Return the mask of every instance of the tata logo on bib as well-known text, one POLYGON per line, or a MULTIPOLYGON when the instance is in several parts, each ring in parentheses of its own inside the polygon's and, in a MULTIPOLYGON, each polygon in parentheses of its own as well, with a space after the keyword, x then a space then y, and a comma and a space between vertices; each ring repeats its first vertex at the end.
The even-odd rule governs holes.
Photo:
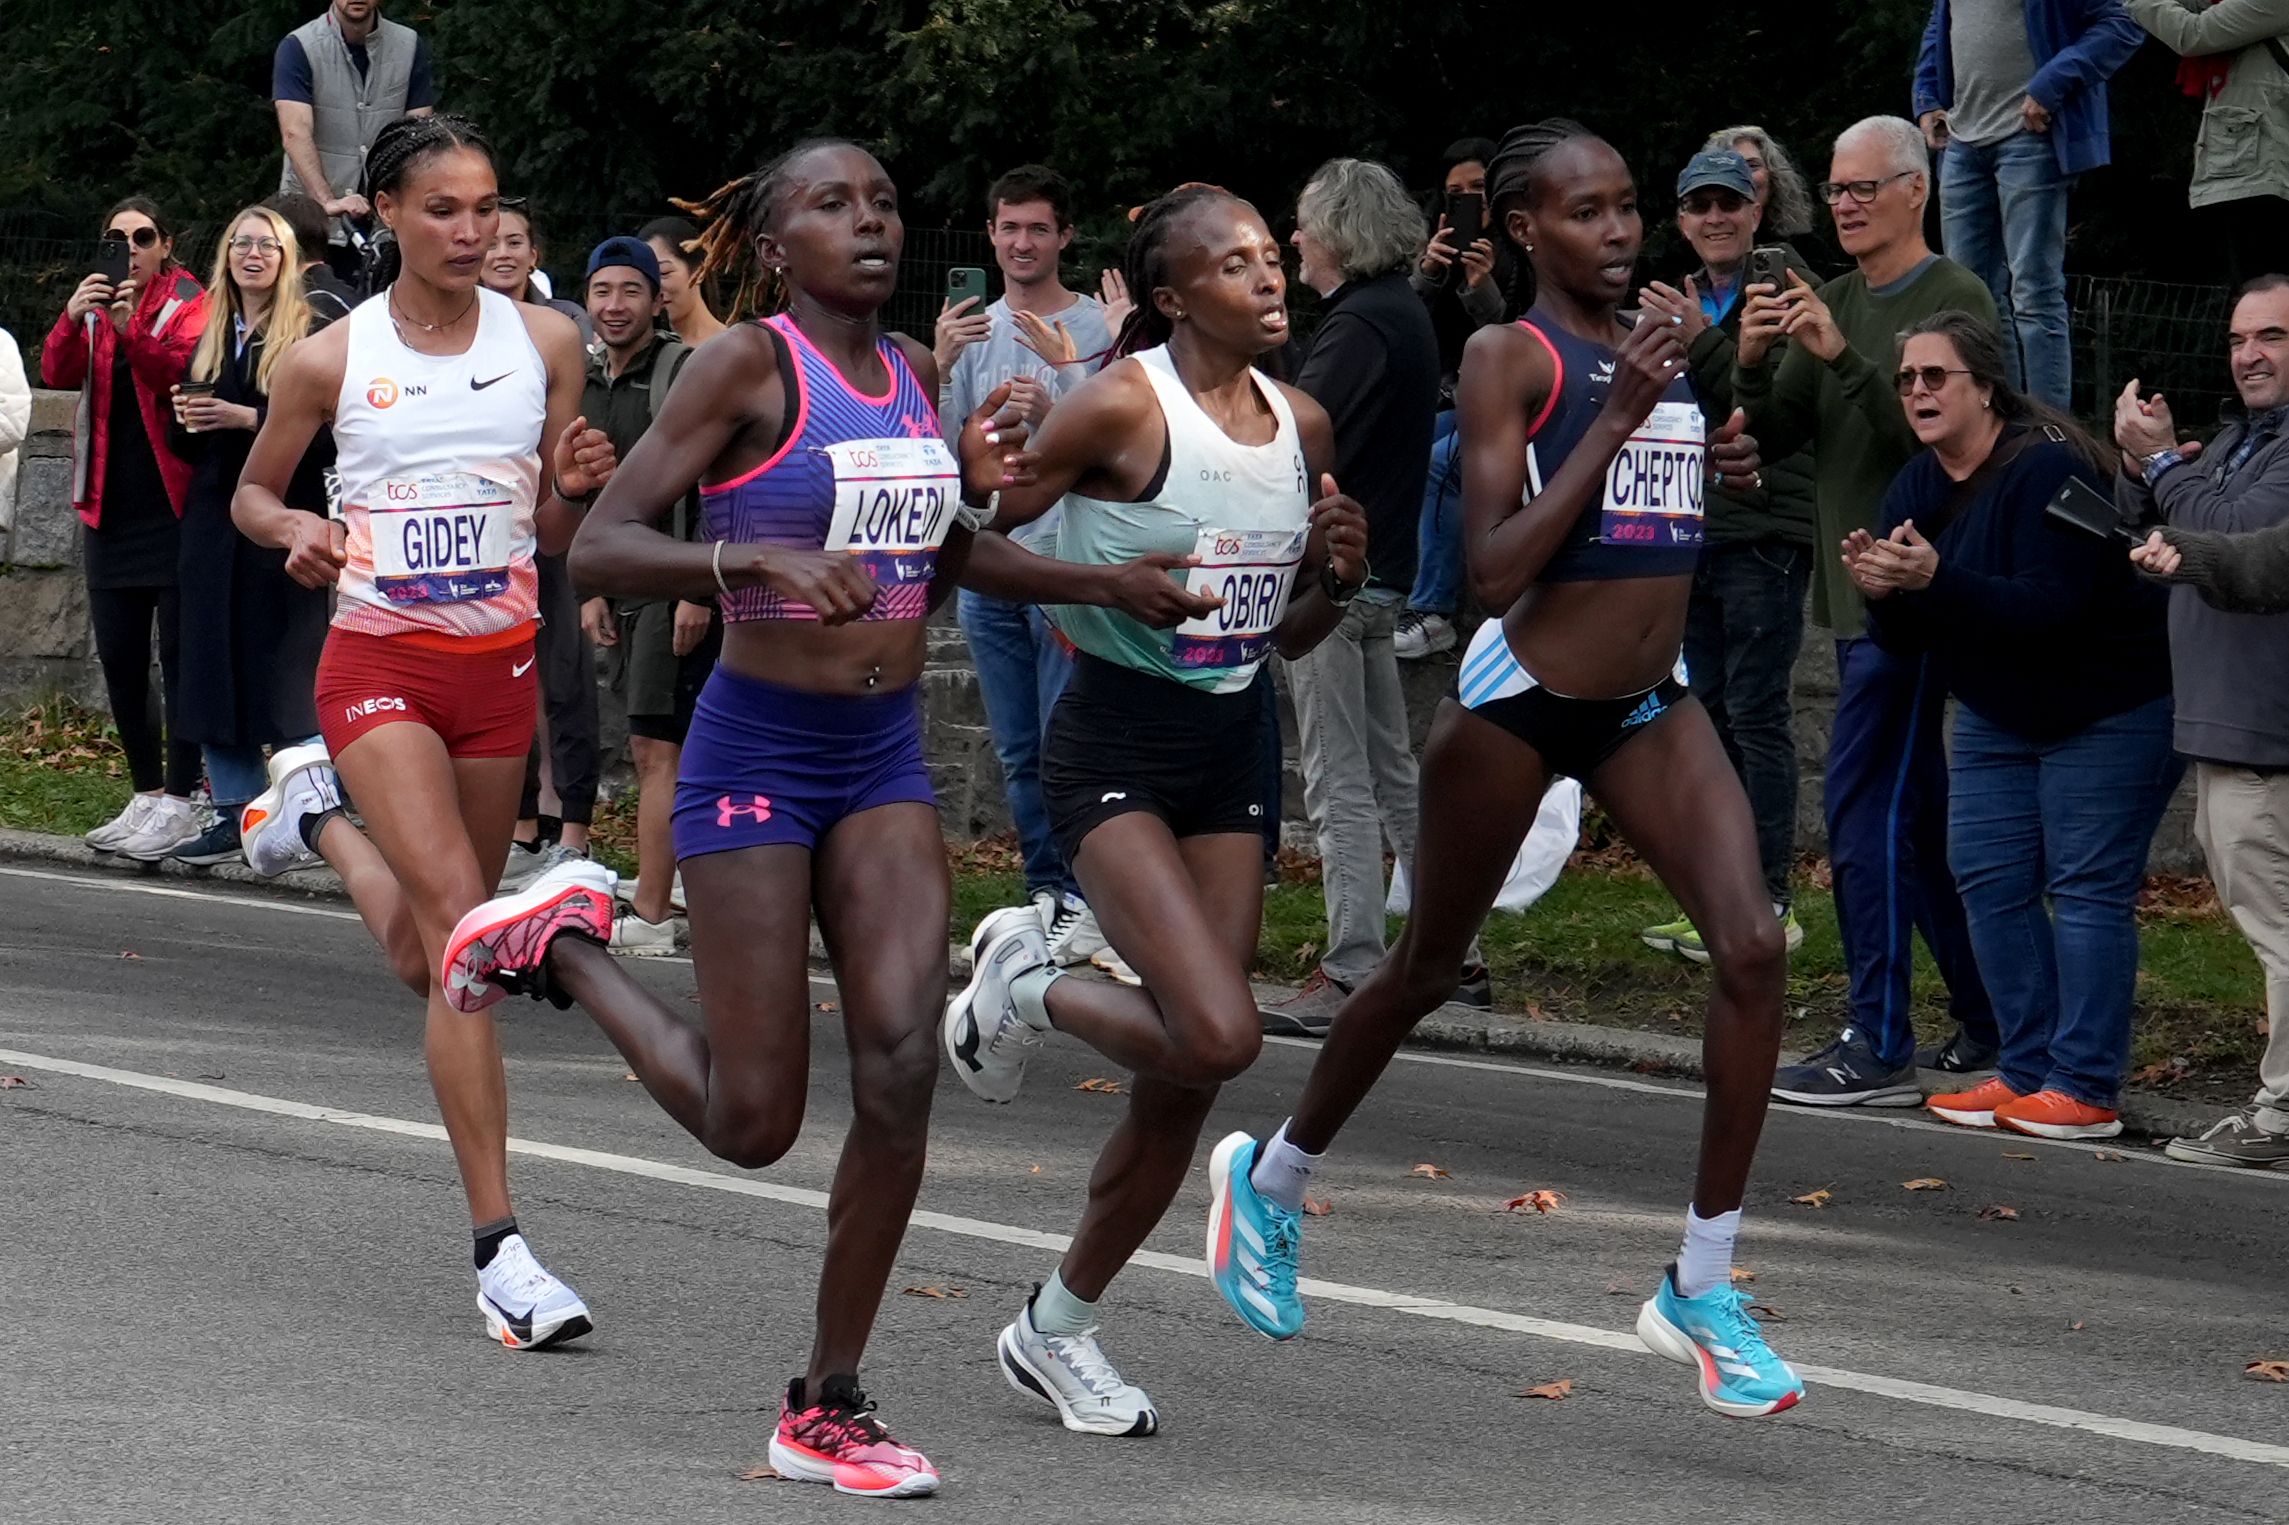
POLYGON ((369 382, 365 396, 370 406, 378 410, 387 409, 395 404, 399 395, 398 387, 392 379, 378 376, 369 382))

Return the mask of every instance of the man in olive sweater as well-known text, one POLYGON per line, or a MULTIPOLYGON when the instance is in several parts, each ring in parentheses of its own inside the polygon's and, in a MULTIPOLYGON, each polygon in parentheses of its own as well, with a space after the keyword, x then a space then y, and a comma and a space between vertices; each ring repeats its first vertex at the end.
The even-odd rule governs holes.
POLYGON ((1828 1049, 1776 1075, 1774 1096, 1802 1105, 1920 1105, 1909 1003, 1913 929, 1921 930, 1947 983, 1960 1032, 1933 1056, 1934 1067, 1959 1072, 1991 1067, 1998 1037, 1946 856, 1947 782, 1942 737, 1944 694, 1923 660, 1892 656, 1864 636, 1862 603, 1840 561, 1840 541, 1854 529, 1873 529, 1892 478, 1919 447, 1894 392, 1898 334, 1932 312, 1960 308, 1995 324, 1997 311, 1985 284, 1966 268, 1931 253, 1921 233, 1930 187, 1928 152, 1917 126, 1900 117, 1871 117, 1837 138, 1824 196, 1854 271, 1815 290, 1793 274, 1786 292, 1751 295, 1737 345, 1733 391, 1767 460, 1783 458, 1807 443, 1816 446, 1813 615, 1836 636, 1839 692, 1825 777, 1825 803, 1836 910, 1851 977, 1851 1022, 1828 1049), (1782 336, 1790 342, 1775 363, 1769 353, 1782 336))

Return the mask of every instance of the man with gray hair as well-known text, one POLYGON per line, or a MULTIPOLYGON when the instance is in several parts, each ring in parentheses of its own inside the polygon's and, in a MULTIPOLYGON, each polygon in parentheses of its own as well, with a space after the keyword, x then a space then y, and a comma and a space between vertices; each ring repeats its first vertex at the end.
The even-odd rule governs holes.
POLYGON ((1393 640, 1395 623, 1415 578, 1418 528, 1441 378, 1433 322, 1407 280, 1428 239, 1425 218, 1396 175, 1381 164, 1338 158, 1320 167, 1298 198, 1296 243, 1302 280, 1322 296, 1322 319, 1294 380, 1329 412, 1336 441, 1335 479, 1365 509, 1369 523, 1369 577, 1334 632, 1307 657, 1284 664, 1298 712, 1306 801, 1320 847, 1329 932, 1319 966, 1298 996, 1264 1011, 1266 1032, 1322 1036, 1342 998, 1380 962, 1384 952, 1384 841, 1404 861, 1413 854, 1417 773, 1393 640))
POLYGON ((1825 774, 1825 806, 1836 911, 1851 978, 1849 1023, 1830 1047, 1775 1076, 1774 1096, 1800 1105, 1916 1106, 1922 1101, 1910 1011, 1913 930, 1921 930, 1950 989, 1960 1031, 1933 1056, 1934 1067, 1958 1073, 1992 1067, 1998 1036, 1946 855, 1947 773, 1941 734, 1944 694, 1923 659, 1894 656, 1865 637, 1861 599, 1842 566, 1837 548, 1853 530, 1874 530, 1893 477, 1920 447, 1895 394, 1896 336, 1932 313, 1961 309, 1995 325, 1997 309, 1985 284, 1967 268, 1931 253, 1921 231, 1930 189, 1928 151, 1917 125, 1901 117, 1869 117, 1846 130, 1835 142, 1828 181, 1820 187, 1842 247, 1858 268, 1816 290, 1793 271, 1783 292, 1750 286, 1732 373, 1733 395, 1768 461, 1815 445, 1813 616, 1835 634, 1839 695, 1825 774))

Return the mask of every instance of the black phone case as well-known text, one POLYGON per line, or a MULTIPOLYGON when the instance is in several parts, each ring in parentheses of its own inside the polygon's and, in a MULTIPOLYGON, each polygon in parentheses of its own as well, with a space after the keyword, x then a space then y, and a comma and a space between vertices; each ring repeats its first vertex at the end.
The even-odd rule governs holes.
POLYGON ((2137 545, 2142 538, 2122 517, 2114 502, 2078 478, 2069 478, 2046 505, 2046 516, 2080 531, 2127 545, 2137 545))
POLYGON ((115 287, 125 281, 131 268, 131 252, 127 244, 120 240, 106 240, 99 244, 96 258, 91 268, 92 273, 101 274, 115 287))

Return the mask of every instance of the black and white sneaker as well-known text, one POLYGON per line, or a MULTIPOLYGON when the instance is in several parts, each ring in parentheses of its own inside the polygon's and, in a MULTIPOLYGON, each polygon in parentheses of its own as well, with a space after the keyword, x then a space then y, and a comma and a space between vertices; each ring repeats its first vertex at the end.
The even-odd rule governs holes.
POLYGON ((1866 1039, 1853 1028, 1846 1028, 1835 1042, 1798 1065, 1781 1067, 1776 1073, 1771 1093, 1775 1099, 1801 1105, 1837 1107, 1851 1106, 1916 1107, 1923 1101, 1914 1060, 1892 1069, 1879 1063, 1866 1039))
POLYGON ((574 1340, 590 1333, 593 1327, 588 1308, 573 1290, 539 1264, 521 1235, 512 1233, 502 1242, 492 1261, 479 1272, 478 1306, 484 1318, 489 1338, 513 1350, 535 1350, 574 1340))
POLYGON ((997 910, 982 921, 972 937, 973 973, 969 982, 948 1003, 940 1035, 956 1074, 981 1099, 1004 1104, 1013 1100, 1020 1089, 1027 1063, 1042 1044, 1044 1034, 1020 1016, 1010 992, 1011 982, 1024 974, 1051 964, 1049 946, 1036 910, 1031 905, 997 910))
POLYGON ((1147 1394, 1123 1378, 1101 1351, 1095 1326, 1074 1335, 1045 1335, 1034 1325, 1031 1300, 1002 1332, 997 1343, 998 1358, 1005 1378, 1014 1389, 1040 1398, 1052 1405, 1066 1428, 1078 1433, 1126 1437, 1146 1437, 1157 1431, 1157 1410, 1147 1394))
POLYGON ((169 855, 173 860, 196 866, 209 867, 242 860, 244 856, 237 808, 223 812, 197 837, 175 849, 169 855))
POLYGON ((1993 1072, 1999 1059, 1999 1046, 1974 1039, 1966 1029, 1959 1027, 1947 1041, 1918 1051, 1918 1067, 1949 1074, 1974 1075, 1993 1072))

